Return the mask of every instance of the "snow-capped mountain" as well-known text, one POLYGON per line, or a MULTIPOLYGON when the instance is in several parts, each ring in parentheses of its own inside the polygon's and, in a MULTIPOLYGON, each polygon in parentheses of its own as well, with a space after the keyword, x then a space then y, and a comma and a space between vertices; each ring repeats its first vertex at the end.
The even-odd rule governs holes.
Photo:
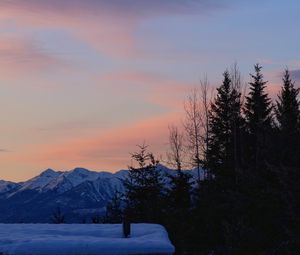
MULTIPOLYGON (((76 168, 70 171, 55 171, 51 169, 47 169, 37 176, 27 181, 20 183, 16 183, 4 181, 0 181, 0 222, 48 222, 54 210, 59 207, 63 210, 70 222, 77 222, 81 220, 85 217, 90 217, 97 213, 104 213, 107 202, 111 200, 116 191, 124 192, 123 180, 128 176, 128 170, 122 170, 115 173, 105 172, 97 172, 82 168, 76 168)), ((166 175, 174 175, 176 172, 160 164, 156 169, 166 175)), ((189 170, 192 175, 196 176, 196 170, 189 170)))
POLYGON ((48 183, 43 187, 42 191, 45 192, 50 190, 54 190, 58 192, 59 193, 63 193, 77 186, 83 182, 87 181, 91 181, 95 180, 101 176, 101 173, 90 171, 86 169, 82 168, 75 168, 74 170, 67 172, 63 172, 54 178, 48 183))
POLYGON ((17 192, 20 192, 26 190, 37 190, 41 191, 43 188, 53 180, 59 176, 60 176, 61 172, 55 172, 55 171, 51 169, 47 169, 39 175, 23 183, 20 188, 17 192))
POLYGON ((21 186, 20 185, 20 184, 8 181, 0 180, 0 194, 5 193, 16 189, 21 186))

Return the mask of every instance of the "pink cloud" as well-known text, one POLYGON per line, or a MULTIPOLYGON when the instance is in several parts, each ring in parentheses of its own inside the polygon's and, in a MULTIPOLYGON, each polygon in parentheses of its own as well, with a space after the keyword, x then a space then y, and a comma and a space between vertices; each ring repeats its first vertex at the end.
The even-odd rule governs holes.
POLYGON ((195 84, 190 82, 181 82, 173 80, 165 80, 167 81, 162 81, 161 85, 156 87, 151 88, 151 93, 149 93, 148 98, 149 101, 169 108, 173 111, 181 112, 182 109, 183 111, 183 102, 186 96, 191 89, 191 88, 195 87, 195 84))
POLYGON ((75 38, 87 43, 92 47, 100 52, 111 56, 118 57, 130 56, 135 53, 134 46, 134 38, 133 34, 138 22, 138 18, 134 15, 129 15, 117 12, 117 10, 109 10, 102 8, 98 8, 93 10, 92 6, 79 2, 75 5, 71 4, 61 4, 62 1, 57 2, 43 1, 29 1, 25 2, 13 1, 11 2, 0 3, 0 22, 5 22, 9 21, 14 23, 20 28, 41 28, 45 29, 50 28, 64 29, 75 36, 75 38))
POLYGON ((116 72, 105 74, 98 78, 101 84, 108 82, 117 83, 122 83, 124 87, 129 85, 130 89, 144 88, 146 91, 144 96, 146 101, 162 106, 167 107, 175 111, 182 109, 182 103, 188 91, 196 85, 189 81, 179 81, 167 78, 159 74, 150 73, 142 72, 128 72, 125 71, 121 72, 116 72))
POLYGON ((31 40, 14 36, 5 36, 5 35, 0 38, 0 68, 1 78, 10 79, 21 78, 17 75, 26 75, 33 72, 38 73, 42 71, 49 70, 53 68, 57 68, 65 65, 63 61, 49 53, 41 48, 31 40))
POLYGON ((66 1, 50 0, 46 1, 32 0, 24 1, 16 0, 0 2, 0 22, 13 22, 19 27, 61 28, 66 29, 71 33, 97 50, 110 56, 119 58, 138 57, 142 55, 137 46, 138 42, 135 33, 142 20, 164 14, 170 15, 175 14, 185 14, 190 13, 205 14, 209 12, 225 8, 225 6, 222 2, 205 0, 197 1, 190 1, 168 0, 164 1, 156 0, 114 0, 110 1, 94 0, 79 1, 79 0, 66 1))
POLYGON ((16 153, 8 153, 2 157, 2 165, 6 161, 11 161, 22 162, 24 165, 33 163, 42 168, 46 166, 62 169, 69 169, 76 166, 82 166, 94 169, 116 170, 126 168, 130 161, 130 152, 136 151, 136 145, 146 141, 150 146, 150 150, 154 151, 157 155, 164 155, 166 146, 168 141, 168 125, 172 123, 176 123, 180 121, 181 116, 174 113, 168 113, 133 123, 129 125, 116 128, 104 131, 99 130, 99 135, 84 136, 76 138, 71 138, 50 144, 25 146, 22 152, 16 153))
POLYGON ((117 72, 109 73, 105 74, 100 77, 100 80, 109 81, 118 81, 116 82, 122 81, 136 83, 140 84, 142 81, 142 84, 147 84, 147 86, 152 85, 156 85, 159 80, 160 82, 162 78, 160 75, 151 73, 141 72, 135 72, 123 71, 121 72, 117 72))
POLYGON ((70 13, 80 15, 88 13, 89 14, 96 14, 103 9, 110 12, 113 12, 125 15, 147 16, 154 16, 162 14, 194 13, 205 13, 221 9, 228 8, 225 4, 220 1, 203 0, 195 1, 169 0, 113 0, 109 1, 103 0, 87 0, 83 1, 79 0, 46 0, 42 1, 38 0, 28 0, 25 2, 22 0, 4 0, 0 3, 2 7, 15 7, 19 9, 27 9, 32 11, 43 10, 54 12, 63 10, 70 13))

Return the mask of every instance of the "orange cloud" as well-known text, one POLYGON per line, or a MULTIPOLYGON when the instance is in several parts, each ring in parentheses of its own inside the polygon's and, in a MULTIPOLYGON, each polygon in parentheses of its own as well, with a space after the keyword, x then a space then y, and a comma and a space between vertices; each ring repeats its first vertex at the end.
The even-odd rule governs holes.
MULTIPOLYGON (((153 151, 158 155, 164 155, 168 140, 168 125, 172 123, 179 123, 181 116, 172 112, 140 121, 126 126, 104 131, 99 130, 99 135, 95 134, 90 136, 83 136, 76 138, 71 138, 50 144, 25 146, 22 152, 10 153, 2 153, 0 156, 4 165, 6 161, 22 162, 23 166, 30 165, 34 162, 35 166, 40 166, 42 170, 47 166, 60 169, 70 169, 77 166, 82 166, 94 169, 117 170, 127 168, 127 165, 130 164, 130 152, 136 151, 136 145, 143 143, 144 140, 150 145, 149 149, 153 151)), ((15 178, 19 178, 19 174, 15 174, 15 178)))

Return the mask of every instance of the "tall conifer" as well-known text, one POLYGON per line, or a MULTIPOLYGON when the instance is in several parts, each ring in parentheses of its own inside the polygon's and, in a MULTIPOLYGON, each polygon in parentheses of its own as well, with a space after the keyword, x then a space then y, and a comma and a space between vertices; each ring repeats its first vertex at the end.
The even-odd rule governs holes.
POLYGON ((217 178, 220 177, 224 177, 228 180, 234 181, 235 177, 234 161, 235 161, 234 149, 235 143, 234 139, 236 139, 235 133, 240 126, 241 120, 240 122, 241 116, 240 112, 241 108, 240 99, 240 94, 232 85, 229 72, 225 71, 223 75, 224 77, 222 85, 217 90, 217 96, 211 107, 209 126, 210 139, 208 153, 208 166, 217 178))
POLYGON ((283 85, 279 94, 275 109, 276 117, 279 126, 281 154, 280 158, 281 160, 281 164, 290 166, 295 165, 297 161, 300 162, 298 158, 300 152, 298 148, 299 144, 300 136, 300 111, 299 107, 300 103, 298 99, 299 89, 295 88, 294 83, 291 79, 287 68, 284 73, 283 79, 283 85))
POLYGON ((250 90, 249 94, 246 98, 246 101, 244 110, 246 121, 247 131, 249 135, 248 145, 249 151, 249 161, 256 167, 266 159, 266 154, 268 139, 267 139, 272 129, 272 107, 271 100, 268 95, 265 91, 267 81, 265 81, 261 72, 262 67, 258 63, 254 67, 255 73, 250 75, 252 80, 249 84, 250 86, 250 90))
POLYGON ((124 185, 126 190, 125 195, 127 201, 127 207, 125 211, 126 217, 129 217, 131 221, 140 222, 160 222, 160 214, 162 206, 163 186, 163 178, 161 174, 157 168, 159 162, 154 158, 153 154, 147 151, 147 145, 141 145, 138 152, 132 154, 132 158, 137 164, 137 166, 130 166, 128 176, 124 182, 124 185))

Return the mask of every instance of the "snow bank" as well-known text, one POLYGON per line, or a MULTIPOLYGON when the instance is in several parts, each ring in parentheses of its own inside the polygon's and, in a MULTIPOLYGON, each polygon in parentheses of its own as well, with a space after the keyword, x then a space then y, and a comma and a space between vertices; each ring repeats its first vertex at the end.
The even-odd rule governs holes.
POLYGON ((131 229, 131 238, 123 238, 121 224, 0 224, 0 254, 11 255, 101 255, 116 254, 120 255, 127 254, 174 254, 174 247, 170 242, 166 231, 161 225, 153 224, 132 224, 131 229))

